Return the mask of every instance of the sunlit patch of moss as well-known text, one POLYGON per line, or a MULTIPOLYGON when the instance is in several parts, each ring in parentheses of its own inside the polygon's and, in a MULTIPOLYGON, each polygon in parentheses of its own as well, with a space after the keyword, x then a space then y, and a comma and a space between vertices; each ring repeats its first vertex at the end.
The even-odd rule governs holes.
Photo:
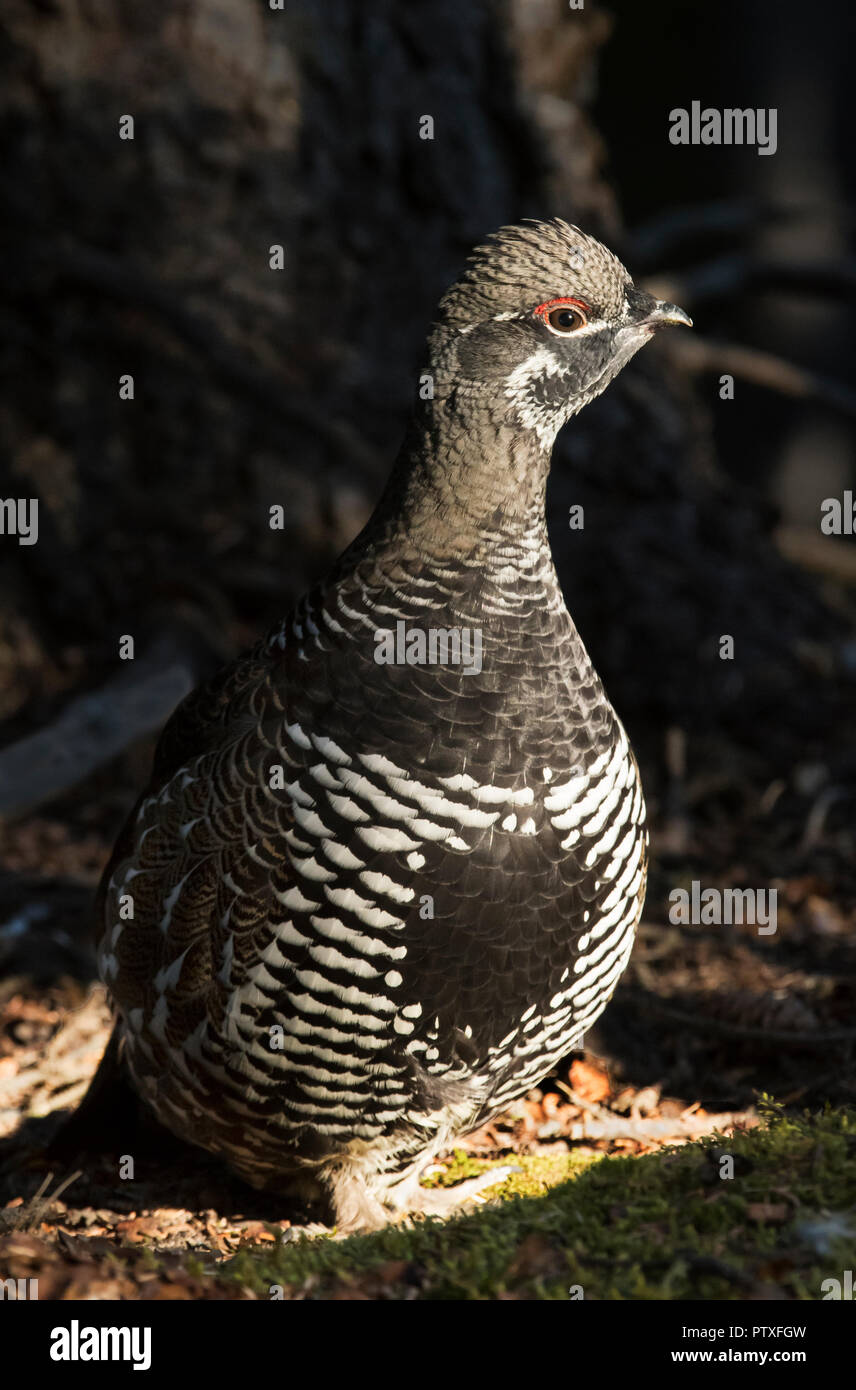
POLYGON ((541 1155, 515 1155, 495 1161, 479 1160, 461 1150, 455 1150, 451 1158, 443 1165, 443 1171, 424 1180, 424 1186, 450 1187, 495 1168, 504 1169, 511 1167, 519 1170, 499 1179, 497 1186, 483 1189, 482 1194, 489 1199, 522 1196, 540 1196, 551 1188, 577 1175, 592 1163, 600 1160, 601 1155, 588 1151, 541 1155))
MULTIPOLYGON (((425 1220, 343 1240, 315 1239, 282 1246, 246 1248, 219 1271, 267 1297, 271 1286, 282 1286, 284 1296, 346 1296, 351 1289, 373 1298, 488 1299, 499 1297, 562 1299, 736 1299, 780 1294, 797 1299, 820 1299, 822 1282, 852 1268, 856 1214, 856 1113, 827 1111, 819 1115, 788 1116, 772 1102, 765 1102, 759 1128, 645 1155, 574 1163, 573 1154, 505 1160, 521 1167, 497 1192, 502 1199, 445 1222, 425 1220)), ((442 1174, 442 1182, 459 1181, 491 1167, 460 1153, 442 1174)))

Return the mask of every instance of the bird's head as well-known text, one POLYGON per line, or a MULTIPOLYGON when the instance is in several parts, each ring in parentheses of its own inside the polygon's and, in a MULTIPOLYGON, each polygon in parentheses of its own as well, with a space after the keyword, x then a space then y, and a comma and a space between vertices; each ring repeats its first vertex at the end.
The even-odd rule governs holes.
POLYGON ((540 449, 550 449, 560 427, 604 388, 661 325, 692 323, 682 310, 637 289, 621 262, 601 243, 560 219, 502 228, 472 253, 465 273, 442 298, 429 346, 436 395, 486 411, 494 420, 534 432, 540 449))

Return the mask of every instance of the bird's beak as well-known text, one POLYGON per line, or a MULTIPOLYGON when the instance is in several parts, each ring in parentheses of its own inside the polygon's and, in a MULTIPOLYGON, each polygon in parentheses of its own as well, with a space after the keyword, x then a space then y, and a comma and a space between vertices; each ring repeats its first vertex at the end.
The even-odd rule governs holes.
POLYGON ((645 323, 655 328, 667 325, 683 325, 689 327, 693 327, 693 322, 686 312, 673 303, 656 299, 653 310, 646 316, 645 323))

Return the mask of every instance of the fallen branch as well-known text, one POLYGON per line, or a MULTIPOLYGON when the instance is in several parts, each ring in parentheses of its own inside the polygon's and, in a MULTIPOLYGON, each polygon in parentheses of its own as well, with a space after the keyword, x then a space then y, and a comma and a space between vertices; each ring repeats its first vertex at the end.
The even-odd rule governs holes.
POLYGON ((697 1107, 684 1111, 679 1117, 653 1118, 644 1119, 631 1113, 630 1117, 622 1117, 605 1107, 588 1102, 575 1091, 557 1079, 555 1084, 568 1096, 573 1105, 585 1112, 583 1121, 572 1123, 565 1136, 575 1141, 586 1139, 631 1139, 646 1142, 656 1141, 663 1142, 699 1138, 716 1131, 724 1132, 738 1124, 756 1124, 757 1118, 754 1111, 714 1114, 696 1113, 697 1107))
POLYGON ((53 724, 0 750, 0 816, 17 816, 72 789, 138 739, 158 729, 179 702, 199 680, 199 668, 192 651, 182 649, 175 635, 162 638, 149 652, 134 661, 102 687, 71 700, 53 724))
POLYGON ((856 258, 843 258, 837 261, 799 263, 795 261, 766 260, 742 252, 723 256, 689 269, 650 277, 644 287, 657 295, 693 308, 705 302, 720 300, 737 293, 744 294, 751 289, 766 288, 785 290, 790 294, 813 295, 839 300, 856 292, 856 258))
POLYGON ((745 198, 735 197, 671 208, 664 213, 648 220, 633 230, 629 238, 635 264, 660 265, 688 242, 717 235, 732 235, 749 232, 771 212, 754 201, 745 198))
POLYGON ((773 354, 740 345, 688 336, 680 342, 679 358, 681 366, 691 371, 731 375, 736 378, 794 398, 817 401, 850 416, 856 416, 856 391, 843 383, 827 378, 791 363, 773 354))
POLYGON ((718 1114, 698 1114, 659 1118, 638 1118, 615 1116, 600 1119, 586 1113, 582 1120, 570 1124, 564 1132, 566 1137, 573 1142, 583 1141, 629 1139, 645 1143, 658 1142, 665 1144, 679 1141, 699 1139, 714 1132, 727 1132, 736 1126, 755 1122, 756 1118, 752 1112, 727 1112, 718 1114))
POLYGON ((632 1002, 640 1011, 653 1013, 671 1022, 695 1032, 711 1034, 729 1040, 747 1040, 793 1050, 824 1048, 839 1043, 856 1041, 856 1027, 811 1032, 805 1031, 768 1029, 761 1027, 730 1023, 700 1014, 686 1012, 667 1003, 648 993, 644 994, 631 987, 621 990, 620 998, 626 1002, 632 1002))
POLYGON ((851 542, 834 536, 823 535, 818 529, 806 526, 782 525, 776 529, 773 538, 782 555, 790 562, 842 584, 856 584, 856 549, 851 542))

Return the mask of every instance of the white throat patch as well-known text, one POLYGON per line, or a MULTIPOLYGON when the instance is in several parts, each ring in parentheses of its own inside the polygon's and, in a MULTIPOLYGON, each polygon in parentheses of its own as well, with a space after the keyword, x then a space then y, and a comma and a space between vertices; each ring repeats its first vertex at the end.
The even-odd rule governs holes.
POLYGON ((556 436, 566 417, 562 411, 547 407, 536 398, 536 386, 546 377, 563 377, 568 374, 550 350, 540 346, 532 355, 514 369, 505 380, 504 394, 511 403, 522 424, 535 432, 542 447, 548 449, 552 447, 556 436))

